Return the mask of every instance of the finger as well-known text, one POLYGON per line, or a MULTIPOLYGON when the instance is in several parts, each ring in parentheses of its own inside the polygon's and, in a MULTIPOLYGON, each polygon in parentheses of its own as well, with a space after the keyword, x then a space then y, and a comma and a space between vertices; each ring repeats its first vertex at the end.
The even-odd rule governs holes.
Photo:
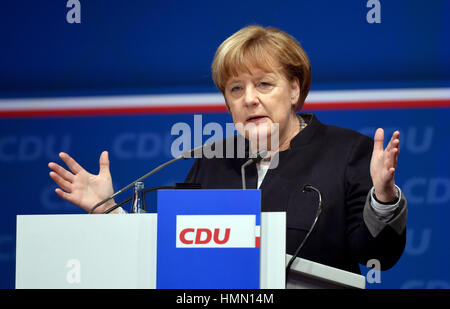
POLYGON ((394 164, 394 166, 396 166, 400 150, 400 144, 399 133, 397 130, 393 135, 393 139, 390 144, 391 144, 389 151, 394 152, 392 153, 394 164))
POLYGON ((59 197, 60 196, 63 199, 67 201, 72 203, 73 201, 72 196, 68 193, 65 192, 58 188, 56 188, 55 191, 59 197))
POLYGON ((73 173, 76 174, 83 171, 85 170, 71 157, 66 153, 62 152, 59 155, 60 157, 66 164, 73 173))
POLYGON ((398 141, 399 144, 399 131, 395 131, 392 136, 386 148, 387 151, 391 150, 394 146, 398 145, 396 141, 398 141))
POLYGON ((103 151, 100 157, 99 162, 100 167, 99 174, 108 174, 110 173, 109 166, 110 162, 109 161, 109 155, 107 151, 103 151))
POLYGON ((388 152, 388 153, 394 150, 394 149, 399 150, 399 142, 401 142, 397 139, 394 139, 393 141, 392 139, 386 148, 386 152, 388 152))
POLYGON ((52 171, 52 172, 49 173, 50 177, 54 180, 57 185, 61 187, 64 191, 66 191, 70 193, 72 192, 71 185, 71 183, 65 180, 60 176, 56 173, 52 171))
POLYGON ((389 174, 392 173, 390 169, 394 169, 395 170, 397 166, 398 154, 398 149, 396 148, 392 149, 387 153, 385 164, 385 167, 389 174))
POLYGON ((384 130, 382 128, 378 128, 375 133, 374 138, 374 148, 373 150, 374 152, 379 151, 383 151, 384 134, 384 130))
POLYGON ((393 178, 394 178, 395 173, 396 169, 395 168, 391 168, 389 169, 389 173, 392 179, 393 178))
POLYGON ((397 149, 397 152, 398 154, 400 141, 399 139, 394 139, 396 140, 393 140, 392 144, 392 148, 395 149, 397 149))
POLYGON ((396 168, 397 166, 399 151, 399 149, 398 148, 394 148, 393 150, 392 148, 393 156, 393 167, 396 168))
POLYGON ((72 182, 73 182, 74 178, 74 175, 62 167, 58 164, 53 162, 49 162, 48 167, 54 171, 56 173, 67 181, 72 182))
POLYGON ((400 135, 400 131, 396 130, 393 134, 397 140, 398 138, 399 140, 400 135))

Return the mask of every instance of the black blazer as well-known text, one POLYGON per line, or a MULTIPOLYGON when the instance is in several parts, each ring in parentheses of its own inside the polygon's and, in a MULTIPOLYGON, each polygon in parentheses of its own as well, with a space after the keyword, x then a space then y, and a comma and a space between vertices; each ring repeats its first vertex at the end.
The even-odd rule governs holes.
MULTIPOLYGON (((314 115, 301 115, 309 124, 291 141, 290 149, 280 152, 278 166, 274 169, 269 169, 261 185, 262 195, 262 211, 287 211, 287 253, 293 254, 306 235, 313 222, 319 201, 315 192, 303 193, 301 188, 306 184, 310 184, 322 191, 322 213, 315 229, 311 234, 302 251, 300 257, 345 270, 360 273, 358 263, 365 265, 369 259, 378 259, 383 270, 392 267, 399 259, 404 249, 406 238, 406 227, 400 234, 387 224, 376 237, 371 235, 363 218, 363 211, 368 193, 372 186, 369 168, 373 145, 373 139, 351 130, 322 124, 314 115)), ((247 159, 210 159, 202 158, 195 161, 187 177, 186 182, 201 184, 203 189, 230 189, 242 187, 240 167, 247 159)), ((246 168, 247 188, 257 188, 257 170, 254 164, 246 168)))

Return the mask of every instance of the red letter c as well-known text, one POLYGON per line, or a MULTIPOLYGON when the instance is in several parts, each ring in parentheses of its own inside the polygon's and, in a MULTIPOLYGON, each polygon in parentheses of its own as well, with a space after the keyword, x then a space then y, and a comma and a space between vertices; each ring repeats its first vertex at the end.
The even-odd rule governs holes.
POLYGON ((193 233, 195 230, 192 228, 188 228, 183 230, 180 232, 180 241, 184 244, 193 244, 193 240, 187 240, 185 237, 186 234, 189 233, 193 233))

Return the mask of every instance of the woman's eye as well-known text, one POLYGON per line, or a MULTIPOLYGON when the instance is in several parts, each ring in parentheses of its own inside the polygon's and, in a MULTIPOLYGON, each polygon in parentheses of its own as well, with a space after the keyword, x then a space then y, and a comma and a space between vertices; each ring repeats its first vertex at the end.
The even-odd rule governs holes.
POLYGON ((241 87, 239 86, 235 86, 231 88, 231 92, 235 92, 241 90, 241 87))
POLYGON ((259 86, 263 88, 268 88, 272 86, 271 83, 267 82, 261 82, 260 81, 259 86))

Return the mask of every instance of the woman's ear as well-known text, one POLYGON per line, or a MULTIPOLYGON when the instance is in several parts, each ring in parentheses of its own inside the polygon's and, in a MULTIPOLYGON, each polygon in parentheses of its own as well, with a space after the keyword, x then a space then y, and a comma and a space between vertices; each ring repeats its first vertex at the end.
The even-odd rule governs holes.
POLYGON ((290 88, 291 94, 290 99, 291 97, 291 104, 295 106, 295 108, 298 103, 298 102, 300 95, 300 85, 299 81, 297 77, 295 77, 291 80, 290 84, 290 88))

